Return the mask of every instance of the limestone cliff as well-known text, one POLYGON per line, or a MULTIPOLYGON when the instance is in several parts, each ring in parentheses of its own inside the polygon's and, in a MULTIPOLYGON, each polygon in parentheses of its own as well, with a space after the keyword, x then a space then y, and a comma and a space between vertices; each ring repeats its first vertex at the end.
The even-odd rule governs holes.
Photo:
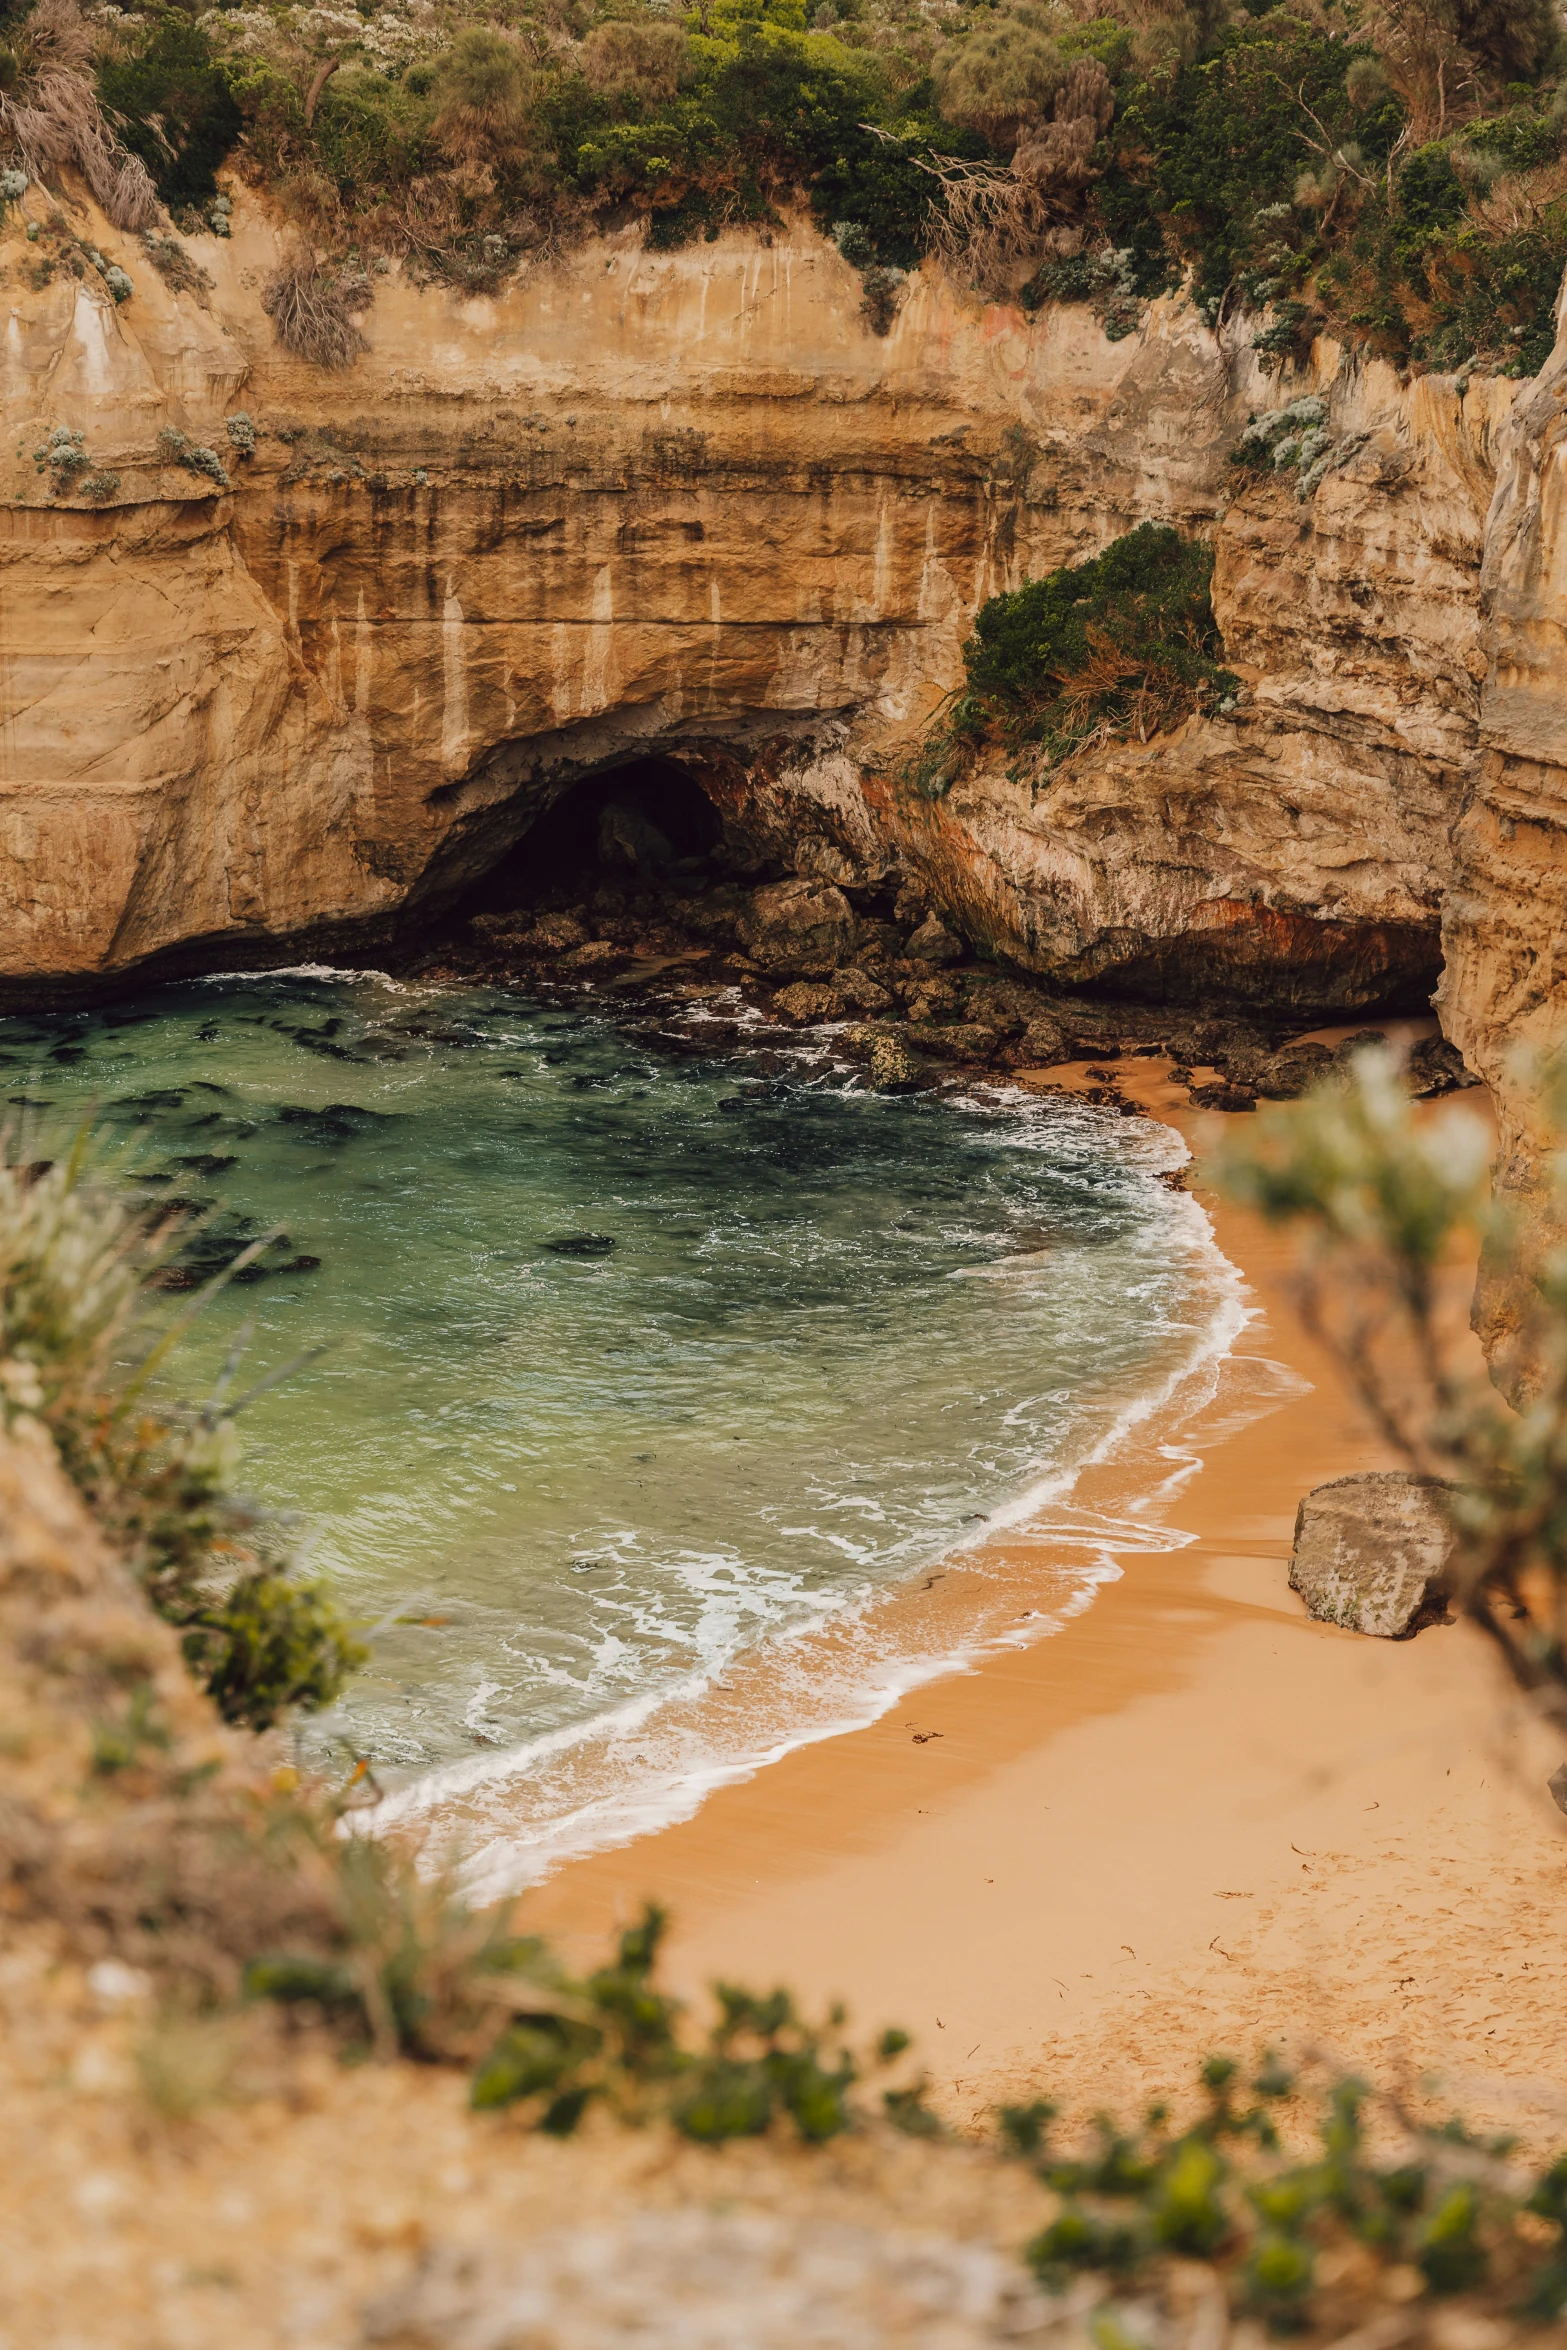
MULTIPOLYGON (((1549 1212, 1539 1164, 1549 1139, 1539 1066, 1567 1043, 1567 621, 1562 495, 1567 444, 1567 347, 1559 321, 1557 348, 1540 376, 1521 390, 1501 440, 1498 481, 1487 532, 1482 587, 1489 669, 1481 702, 1479 750, 1456 835, 1454 881, 1445 907, 1442 1017, 1469 1063, 1489 1081, 1501 1120, 1498 1190, 1522 1214, 1526 1230, 1549 1212)), ((1476 1322, 1505 1380, 1527 1367, 1507 1360, 1528 1300, 1499 1265, 1482 1274, 1476 1322)))
POLYGON ((1473 769, 1481 654, 1478 581, 1496 438, 1514 386, 1398 378, 1319 345, 1318 378, 1345 461, 1304 501, 1292 473, 1237 475, 1226 458, 1250 412, 1295 397, 1258 374, 1241 331, 1215 337, 1180 300, 1152 305, 1138 334, 1111 343, 1087 310, 987 308, 922 270, 884 339, 863 323, 857 276, 808 226, 650 255, 628 237, 590 245, 490 300, 380 278, 360 364, 336 375, 287 359, 261 305, 278 238, 242 193, 232 241, 190 239, 212 290, 178 294, 86 205, 68 226, 134 276, 131 301, 37 261, 24 224, 51 209, 34 188, 4 236, 4 730, 0 740, 0 973, 14 993, 156 966, 347 944, 449 902, 524 836, 538 812, 577 776, 655 749, 684 759, 735 825, 793 853, 908 867, 981 938, 1063 981, 1329 1009, 1424 993, 1435 979, 1452 828, 1473 769), (1085 756, 1032 781, 988 765, 933 802, 901 780, 909 747, 961 673, 960 647, 980 600, 1149 518, 1217 537, 1216 607, 1231 661, 1251 689, 1231 716, 1085 756), (62 426, 120 483, 102 504, 52 490, 29 453, 62 426), (166 426, 232 460, 233 491, 166 459, 166 426), (243 408, 261 430, 254 457, 234 457, 224 419, 243 408))

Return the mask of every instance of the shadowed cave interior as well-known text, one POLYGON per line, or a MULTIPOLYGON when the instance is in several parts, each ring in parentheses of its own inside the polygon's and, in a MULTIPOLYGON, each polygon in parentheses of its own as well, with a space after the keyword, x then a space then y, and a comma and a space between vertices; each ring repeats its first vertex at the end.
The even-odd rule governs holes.
POLYGON ((711 862, 722 844, 723 824, 717 809, 685 767, 669 757, 649 757, 622 764, 576 782, 542 814, 467 900, 462 912, 507 912, 556 894, 582 895, 608 883, 629 886, 695 882, 714 877, 711 862))

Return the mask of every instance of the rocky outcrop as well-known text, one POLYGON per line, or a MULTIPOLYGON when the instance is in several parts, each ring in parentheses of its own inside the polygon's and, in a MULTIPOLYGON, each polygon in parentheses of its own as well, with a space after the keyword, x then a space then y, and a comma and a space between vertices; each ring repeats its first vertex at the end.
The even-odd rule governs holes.
POLYGON ((677 757, 719 808, 735 849, 831 882, 900 870, 977 942, 1063 984, 1315 1011, 1423 997, 1435 975, 1452 824, 1470 780, 1481 656, 1476 588, 1495 437, 1514 387, 1395 376, 1317 347, 1339 462, 1306 500, 1291 472, 1237 475, 1226 459, 1250 411, 1285 396, 1255 369, 1243 328, 1217 339, 1180 300, 1151 305, 1139 333, 1112 344, 1086 309, 988 309, 922 270, 884 339, 863 324, 858 278, 809 226, 651 255, 627 231, 489 298, 380 279, 361 364, 337 376, 287 359, 260 304, 278 239, 242 191, 232 240, 190 239, 213 291, 177 294, 84 204, 80 232, 137 281, 118 309, 94 272, 40 284, 22 218, 46 203, 34 188, 5 234, 4 727, 0 732, 0 978, 16 993, 147 969, 364 943, 446 907, 527 839, 539 814, 579 779, 653 752, 677 757), (961 671, 960 646, 979 601, 1152 517, 1216 536, 1216 612, 1247 694, 1236 711, 1145 744, 1102 746, 1039 778, 988 763, 937 802, 909 783, 908 756, 961 671), (95 505, 32 461, 49 430, 72 429, 114 492, 95 505), (234 486, 183 463, 164 427, 218 453, 234 486), (234 448, 225 423, 242 408, 260 431, 253 457, 234 448))
POLYGON ((1516 1248, 1494 1249, 1483 1266, 1475 1322, 1504 1386, 1528 1386, 1536 1299, 1531 1281, 1514 1267, 1563 1235, 1547 1162, 1553 1143, 1541 1065, 1567 1045, 1567 692, 1567 598, 1561 488, 1567 456, 1567 341, 1560 340, 1546 369, 1520 392, 1503 441, 1482 577, 1490 666, 1481 703, 1479 753, 1455 841, 1455 879, 1446 904, 1441 1012, 1447 1031, 1490 1085, 1500 1117, 1497 1190, 1514 1212, 1516 1248))
POLYGON ((1377 1637, 1400 1638, 1443 1616, 1455 1545, 1454 1532, 1441 1498, 1446 1489, 1440 1480, 1408 1473, 1384 1472, 1350 1476, 1316 1488, 1302 1500, 1297 1515, 1289 1580, 1314 1618, 1377 1637))

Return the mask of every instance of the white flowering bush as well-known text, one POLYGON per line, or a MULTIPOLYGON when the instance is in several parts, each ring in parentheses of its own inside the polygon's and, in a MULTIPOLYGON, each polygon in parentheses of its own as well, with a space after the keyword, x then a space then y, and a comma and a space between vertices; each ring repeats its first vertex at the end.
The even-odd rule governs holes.
POLYGON ((54 499, 83 498, 99 504, 113 497, 121 485, 118 473, 98 468, 86 448, 82 431, 61 425, 53 427, 32 454, 36 473, 48 476, 50 494, 54 499))
POLYGON ((1364 434, 1338 436, 1330 429, 1326 404, 1321 397, 1309 393, 1280 409, 1250 420, 1232 452, 1231 462, 1238 466, 1296 472, 1296 497, 1303 502, 1314 494, 1327 473, 1343 465, 1364 442, 1364 434))
POLYGON ((232 479, 218 454, 209 447, 192 443, 185 434, 174 428, 165 427, 158 436, 158 448, 165 461, 211 480, 221 491, 232 488, 232 479))

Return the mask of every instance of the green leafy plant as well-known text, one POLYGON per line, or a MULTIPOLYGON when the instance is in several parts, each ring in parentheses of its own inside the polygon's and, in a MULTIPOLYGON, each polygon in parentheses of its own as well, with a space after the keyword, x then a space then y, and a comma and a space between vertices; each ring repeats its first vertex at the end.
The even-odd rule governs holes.
MULTIPOLYGON (((154 1305, 154 1285, 192 1237, 189 1217, 151 1213, 131 1201, 84 1130, 64 1159, 0 1164, 0 1419, 38 1426, 52 1439, 65 1469, 163 1617, 183 1631, 186 1659, 227 1720, 263 1729, 289 1707, 329 1704, 364 1654, 322 1585, 291 1574, 278 1530, 232 1492, 238 1413, 283 1371, 234 1396, 237 1351, 205 1405, 191 1409, 154 1401, 151 1383, 196 1312, 266 1247, 265 1239, 240 1252, 174 1316, 154 1305)), ((0 1160, 13 1161, 14 1131, 0 1160)))
MULTIPOLYGON (((681 2133, 704 2144, 758 2134, 785 2120, 808 2143, 822 2142, 850 2126, 855 2116, 852 2093, 864 2067, 842 2040, 843 2013, 835 2008, 821 2027, 807 2023, 783 1989, 763 1997, 730 1984, 714 1986, 718 2015, 703 2045, 686 2041, 681 2009, 656 1987, 656 1963, 667 1920, 651 1905, 638 1925, 622 1936, 613 1962, 575 1985, 558 1975, 531 2011, 519 2011, 474 2074, 473 2103, 481 2108, 529 2100, 542 2128, 556 2132, 573 2128, 590 2101, 603 2100, 627 2119, 664 2113, 681 2133)), ((917 2083, 883 2102, 888 2117, 915 2133, 930 2121, 917 2083)), ((872 2070, 894 2064, 909 2046, 905 2034, 884 2032, 869 2060, 872 2070)))
POLYGON ((98 95, 129 149, 144 164, 165 203, 201 204, 218 194, 214 174, 227 158, 243 128, 240 109, 205 26, 173 7, 156 9, 140 20, 137 39, 121 53, 105 59, 97 76, 98 95))
POLYGON ((1101 735, 1134 734, 1141 740, 1236 691, 1237 683, 1216 658, 1221 650, 1210 601, 1212 550, 1166 526, 1145 523, 1086 562, 1062 568, 982 605, 964 653, 967 688, 924 751, 917 778, 927 790, 945 789, 971 751, 988 738, 1010 744, 1037 743, 1054 759, 1101 735))
POLYGON ((1556 2316, 1567 2304, 1565 2161, 1534 2177, 1509 2162, 1509 2141, 1478 2142, 1454 2121, 1435 2127, 1415 2120, 1396 2099, 1382 2099, 1376 2136, 1367 2128, 1373 2093, 1357 2078, 1304 2083, 1269 2057, 1246 2084, 1234 2060, 1210 2056, 1201 2069, 1202 2108, 1187 2128, 1174 2130, 1165 2106, 1152 2107, 1141 2127, 1126 2131, 1100 2116, 1092 2145, 1080 2152, 1059 2152, 1050 2141, 1056 2109, 1044 2103, 1000 2109, 997 2120, 1003 2150, 1030 2164, 1058 2198, 1056 2213, 1027 2247, 1027 2260, 1046 2289, 1062 2293, 1079 2278, 1098 2278, 1106 2295, 1091 2328, 1097 2340, 1140 2339, 1141 2328, 1121 2329, 1119 2297, 1155 2292, 1168 2259, 1205 2262, 1219 2274, 1233 2316, 1258 2318, 1285 2335, 1320 2317, 1336 2327, 1374 2290, 1378 2271, 1415 2272, 1433 2299, 1489 2289, 1506 2304, 1523 2294, 1534 2316, 1556 2316), (1281 2142, 1279 2109, 1308 2101, 1315 2100, 1318 2151, 1292 2158, 1281 2142), (1322 2282, 1324 2254, 1331 2252, 1334 2276, 1356 2280, 1350 2296, 1322 2282), (1554 2246, 1532 2222, 1538 2216, 1555 2226, 1554 2246))

